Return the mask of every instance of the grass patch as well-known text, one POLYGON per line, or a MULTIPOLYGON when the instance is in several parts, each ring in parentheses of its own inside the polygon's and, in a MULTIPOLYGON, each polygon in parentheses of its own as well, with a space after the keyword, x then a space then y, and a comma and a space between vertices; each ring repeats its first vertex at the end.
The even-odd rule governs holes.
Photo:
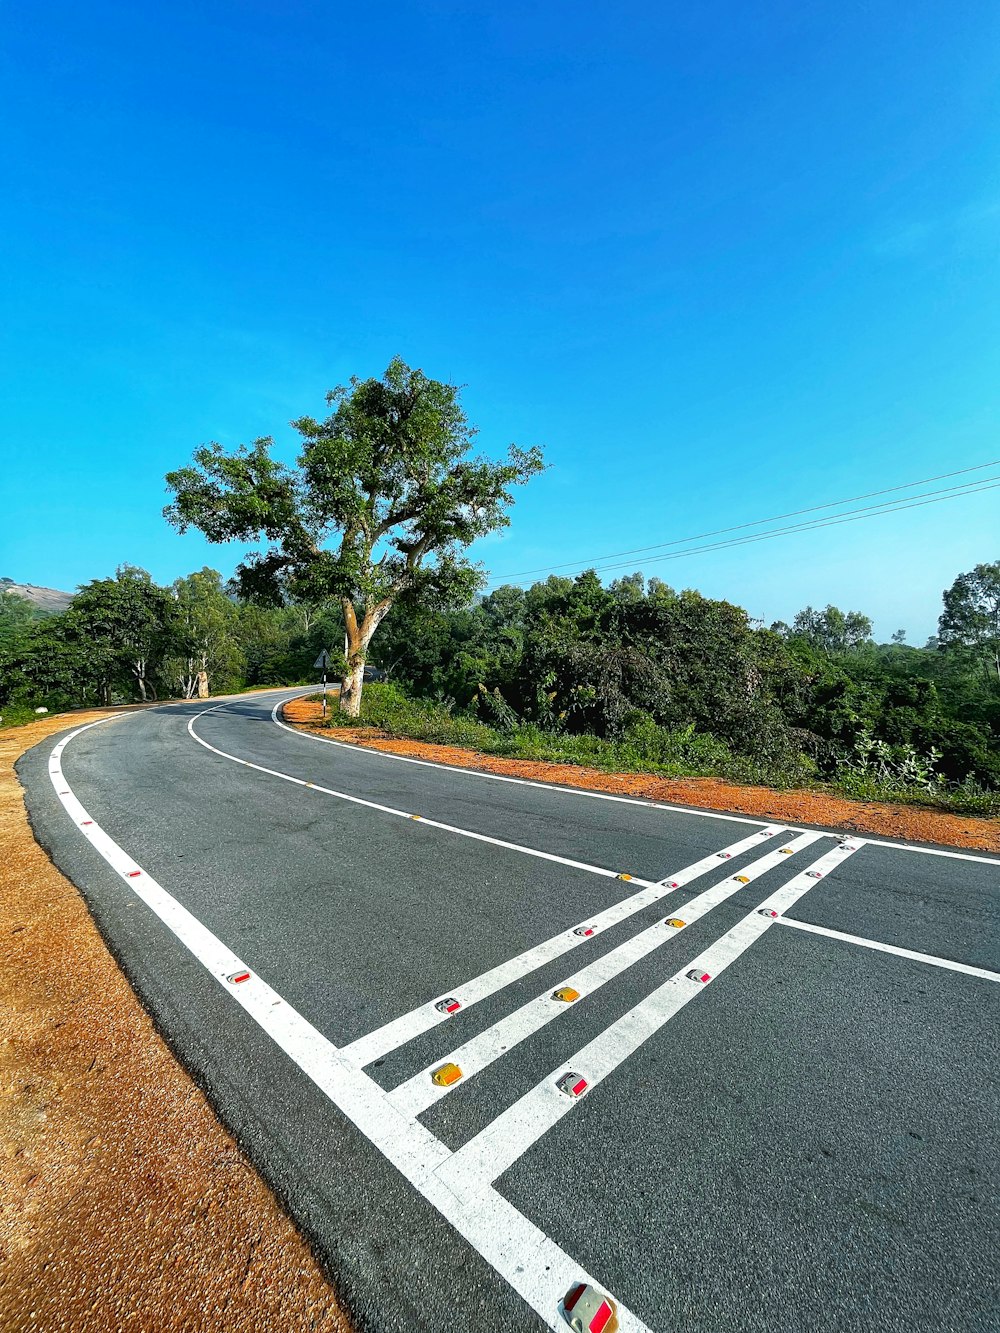
POLYGON ((646 722, 619 740, 606 740, 593 735, 549 732, 528 723, 497 729, 433 701, 411 698, 393 684, 371 682, 364 687, 360 720, 340 714, 333 699, 326 725, 330 729, 370 727, 394 738, 458 746, 483 754, 507 758, 578 765, 616 773, 640 773, 668 777, 714 777, 744 785, 780 788, 803 787, 867 802, 904 804, 981 818, 1000 817, 1000 795, 973 783, 929 788, 882 780, 856 770, 845 770, 831 782, 817 783, 811 762, 804 756, 768 763, 735 754, 721 740, 693 730, 669 731, 646 722))
POLYGON ((528 723, 497 729, 432 701, 410 698, 394 685, 373 682, 365 686, 360 719, 352 719, 334 710, 324 725, 331 728, 369 726, 391 737, 458 746, 505 758, 579 765, 617 773, 643 773, 668 777, 718 777, 746 784, 787 787, 809 782, 813 771, 809 762, 763 765, 733 754, 723 742, 689 728, 675 733, 645 722, 619 740, 607 740, 593 735, 550 732, 528 723))

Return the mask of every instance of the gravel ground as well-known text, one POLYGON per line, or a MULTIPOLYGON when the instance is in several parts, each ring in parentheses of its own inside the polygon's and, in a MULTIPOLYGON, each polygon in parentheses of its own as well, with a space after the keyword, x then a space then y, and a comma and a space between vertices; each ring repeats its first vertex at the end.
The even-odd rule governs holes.
POLYGON ((45 719, 22 728, 0 730, 0 920, 0 1080, 5 1108, 0 1127, 0 1326, 8 1333, 81 1333, 219 1330, 348 1333, 350 1325, 309 1249, 158 1035, 101 939, 76 889, 53 866, 33 839, 13 766, 19 755, 49 735, 104 715, 94 712, 45 719))
POLYGON ((488 772, 714 810, 743 813, 769 820, 862 832, 905 842, 920 842, 1000 853, 1000 820, 960 816, 914 806, 861 802, 803 789, 782 791, 761 787, 741 786, 710 778, 666 779, 646 774, 616 774, 569 764, 506 759, 458 747, 389 738, 370 728, 324 728, 318 725, 322 705, 311 700, 294 700, 283 707, 285 720, 324 737, 380 750, 488 772))

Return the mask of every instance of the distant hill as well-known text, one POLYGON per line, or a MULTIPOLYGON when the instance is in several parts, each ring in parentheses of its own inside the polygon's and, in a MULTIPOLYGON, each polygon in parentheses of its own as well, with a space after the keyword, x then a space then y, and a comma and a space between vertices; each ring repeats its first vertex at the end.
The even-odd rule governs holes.
POLYGON ((47 613, 61 612, 69 606, 74 594, 44 587, 16 583, 8 578, 0 578, 0 590, 13 593, 31 602, 41 610, 47 613))

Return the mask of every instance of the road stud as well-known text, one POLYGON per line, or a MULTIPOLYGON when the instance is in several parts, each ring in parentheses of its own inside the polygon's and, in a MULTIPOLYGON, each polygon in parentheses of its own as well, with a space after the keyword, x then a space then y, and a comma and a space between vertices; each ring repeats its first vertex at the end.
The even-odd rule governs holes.
POLYGON ((778 914, 775 910, 768 908, 758 909, 758 914, 768 918, 776 918, 778 914))
POLYGON ((247 969, 243 969, 228 975, 227 980, 232 984, 237 984, 245 982, 249 980, 251 976, 251 972, 247 969))
POLYGON ((458 1011, 461 1007, 460 1001, 454 997, 447 997, 435 1003, 435 1009, 440 1012, 446 1014, 451 1014, 458 1011))
POLYGON ((580 998, 580 993, 572 987, 566 986, 559 988, 553 992, 552 998, 564 1002, 571 1003, 580 998))
POLYGON ((588 1087, 586 1079, 571 1070, 559 1078, 556 1084, 557 1088, 571 1098, 577 1098, 586 1092, 588 1087))
POLYGON ((794 849, 785 847, 780 849, 779 850, 779 854, 792 854, 794 849))
POLYGON ((811 870, 806 872, 807 877, 818 879, 822 877, 822 872, 811 870))
POLYGON ((703 984, 709 982, 711 978, 709 974, 698 969, 692 969, 686 973, 687 979, 703 984))
POLYGON ((625 873, 621 873, 617 875, 617 879, 627 881, 631 881, 634 877, 630 874, 625 873))
POLYGON ((683 927, 687 924, 685 921, 679 918, 670 918, 665 920, 665 925, 678 929, 683 927))
POLYGON ((127 877, 132 878, 138 877, 141 875, 141 871, 135 870, 127 873, 127 877))
POLYGON ((436 1085, 444 1087, 452 1085, 462 1077, 462 1072, 459 1066, 453 1062, 447 1062, 434 1071, 432 1075, 432 1080, 436 1085))
POLYGON ((719 852, 716 856, 720 859, 730 859, 732 853, 726 852, 719 852))
POLYGON ((412 820, 416 821, 420 821, 422 817, 418 814, 412 814, 408 817, 412 820))
POLYGON ((576 928, 575 928, 573 933, 578 936, 585 937, 590 937, 595 933, 593 927, 585 926, 581 926, 576 928))
POLYGON ((738 875, 733 877, 735 881, 744 884, 750 883, 749 877, 745 875, 738 875))
POLYGON ((590 1284, 580 1283, 569 1290, 562 1303, 564 1317, 574 1333, 615 1333, 619 1327, 616 1304, 612 1299, 590 1284))

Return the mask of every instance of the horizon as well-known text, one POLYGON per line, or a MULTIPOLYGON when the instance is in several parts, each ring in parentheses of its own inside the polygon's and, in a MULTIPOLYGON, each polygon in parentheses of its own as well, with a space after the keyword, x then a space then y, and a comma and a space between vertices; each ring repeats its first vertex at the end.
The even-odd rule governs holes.
MULTIPOLYGON (((396 351, 434 377, 460 383, 484 453, 541 443, 550 469, 518 494, 510 528, 472 549, 491 575, 577 563, 981 465, 997 450, 997 184, 1000 14, 979 2, 957 15, 891 3, 863 12, 809 15, 786 3, 760 18, 729 2, 691 14, 647 5, 557 10, 438 4, 342 16, 308 3, 279 8, 260 0, 203 12, 189 2, 158 12, 99 2, 84 14, 63 3, 13 17, 4 59, 6 252, 1 568, 16 580, 67 591, 129 562, 164 584, 207 564, 228 577, 243 552, 172 532, 162 517, 165 472, 185 464, 198 444, 274 434, 280 457, 293 454, 292 416, 322 410, 324 391, 353 375, 378 375, 396 351)), ((958 574, 997 557, 1000 504, 991 490, 923 508, 662 563, 636 560, 637 571, 739 605, 766 624, 827 603, 872 616, 879 641, 903 627, 913 645, 935 634, 942 593, 958 574)))

